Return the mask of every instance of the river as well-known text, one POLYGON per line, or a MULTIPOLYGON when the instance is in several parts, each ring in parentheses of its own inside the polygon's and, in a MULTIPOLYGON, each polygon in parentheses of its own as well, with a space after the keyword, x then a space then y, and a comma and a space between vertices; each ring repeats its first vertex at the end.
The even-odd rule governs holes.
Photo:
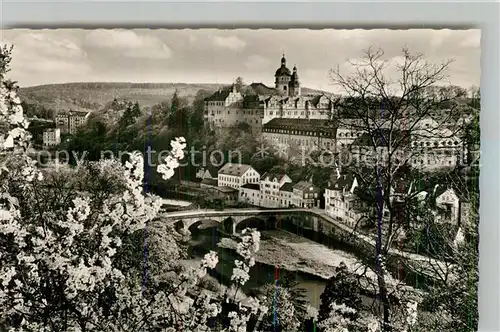
MULTIPOLYGON (((315 275, 303 272, 289 272, 285 270, 275 268, 274 266, 256 262, 256 265, 250 269, 250 280, 244 285, 242 290, 247 294, 259 287, 269 283, 274 284, 276 277, 287 272, 294 276, 298 287, 305 290, 305 298, 312 307, 319 309, 320 303, 320 296, 325 288, 327 280, 315 275)), ((189 251, 192 260, 200 260, 204 254, 211 250, 217 251, 220 263, 216 267, 214 276, 223 284, 228 285, 234 264, 234 260, 238 257, 234 250, 220 247, 217 245, 225 236, 214 227, 201 230, 193 230, 189 251)), ((273 237, 279 236, 288 237, 293 234, 285 230, 260 231, 264 239, 269 232, 272 232, 273 237)), ((367 305, 372 305, 373 298, 366 296, 362 296, 363 302, 367 305)), ((279 253, 280 258, 287 259, 283 256, 287 253, 279 253)), ((261 247, 266 240, 261 238, 261 247)), ((342 260, 343 256, 339 255, 338 260, 342 260)), ((336 251, 332 250, 334 256, 336 251)))

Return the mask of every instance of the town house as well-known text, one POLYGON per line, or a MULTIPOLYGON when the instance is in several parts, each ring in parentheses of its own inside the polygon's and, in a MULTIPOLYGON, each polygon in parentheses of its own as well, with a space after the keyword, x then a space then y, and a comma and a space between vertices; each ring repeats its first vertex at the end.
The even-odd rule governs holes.
POLYGON ((223 187, 229 187, 233 188, 238 189, 242 186, 248 183, 259 183, 260 177, 259 173, 249 165, 243 164, 226 163, 218 172, 218 186, 223 187))

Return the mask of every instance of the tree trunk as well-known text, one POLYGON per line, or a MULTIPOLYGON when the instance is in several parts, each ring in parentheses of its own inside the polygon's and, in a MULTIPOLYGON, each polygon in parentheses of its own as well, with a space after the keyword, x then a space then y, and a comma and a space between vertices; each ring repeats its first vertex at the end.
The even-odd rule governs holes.
POLYGON ((380 301, 382 302, 383 310, 383 323, 381 327, 383 332, 388 332, 392 331, 392 326, 390 320, 390 305, 389 300, 387 294, 387 289, 385 281, 384 271, 381 267, 378 274, 378 278, 377 278, 380 296, 380 301))

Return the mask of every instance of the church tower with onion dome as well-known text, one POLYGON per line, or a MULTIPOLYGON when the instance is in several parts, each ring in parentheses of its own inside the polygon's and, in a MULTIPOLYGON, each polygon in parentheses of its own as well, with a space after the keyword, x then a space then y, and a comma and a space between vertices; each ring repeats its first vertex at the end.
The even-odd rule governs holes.
POLYGON ((293 97, 297 97, 301 95, 301 91, 298 73, 297 72, 297 68, 295 65, 293 68, 293 72, 291 78, 289 86, 289 96, 293 97))
POLYGON ((278 68, 275 74, 275 87, 279 94, 284 95, 289 95, 289 89, 292 76, 292 74, 290 70, 286 67, 286 59, 284 53, 283 56, 281 60, 281 64, 280 68, 278 68))

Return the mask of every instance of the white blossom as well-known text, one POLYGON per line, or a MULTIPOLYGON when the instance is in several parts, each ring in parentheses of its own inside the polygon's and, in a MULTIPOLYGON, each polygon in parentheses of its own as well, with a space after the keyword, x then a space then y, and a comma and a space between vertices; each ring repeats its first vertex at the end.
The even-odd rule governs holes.
POLYGON ((172 148, 170 155, 165 158, 164 162, 157 167, 157 171, 162 174, 162 178, 166 180, 170 178, 174 175, 174 169, 179 167, 179 160, 183 159, 185 154, 183 150, 187 147, 185 139, 183 137, 179 137, 172 141, 170 144, 172 148))
POLYGON ((409 327, 414 326, 417 320, 417 316, 418 312, 417 311, 418 303, 414 301, 413 302, 409 302, 408 301, 406 310, 407 312, 407 317, 406 321, 409 327))
POLYGON ((202 261, 202 266, 207 268, 211 269, 215 268, 218 262, 218 259, 217 254, 215 251, 211 251, 205 255, 203 260, 202 261))

